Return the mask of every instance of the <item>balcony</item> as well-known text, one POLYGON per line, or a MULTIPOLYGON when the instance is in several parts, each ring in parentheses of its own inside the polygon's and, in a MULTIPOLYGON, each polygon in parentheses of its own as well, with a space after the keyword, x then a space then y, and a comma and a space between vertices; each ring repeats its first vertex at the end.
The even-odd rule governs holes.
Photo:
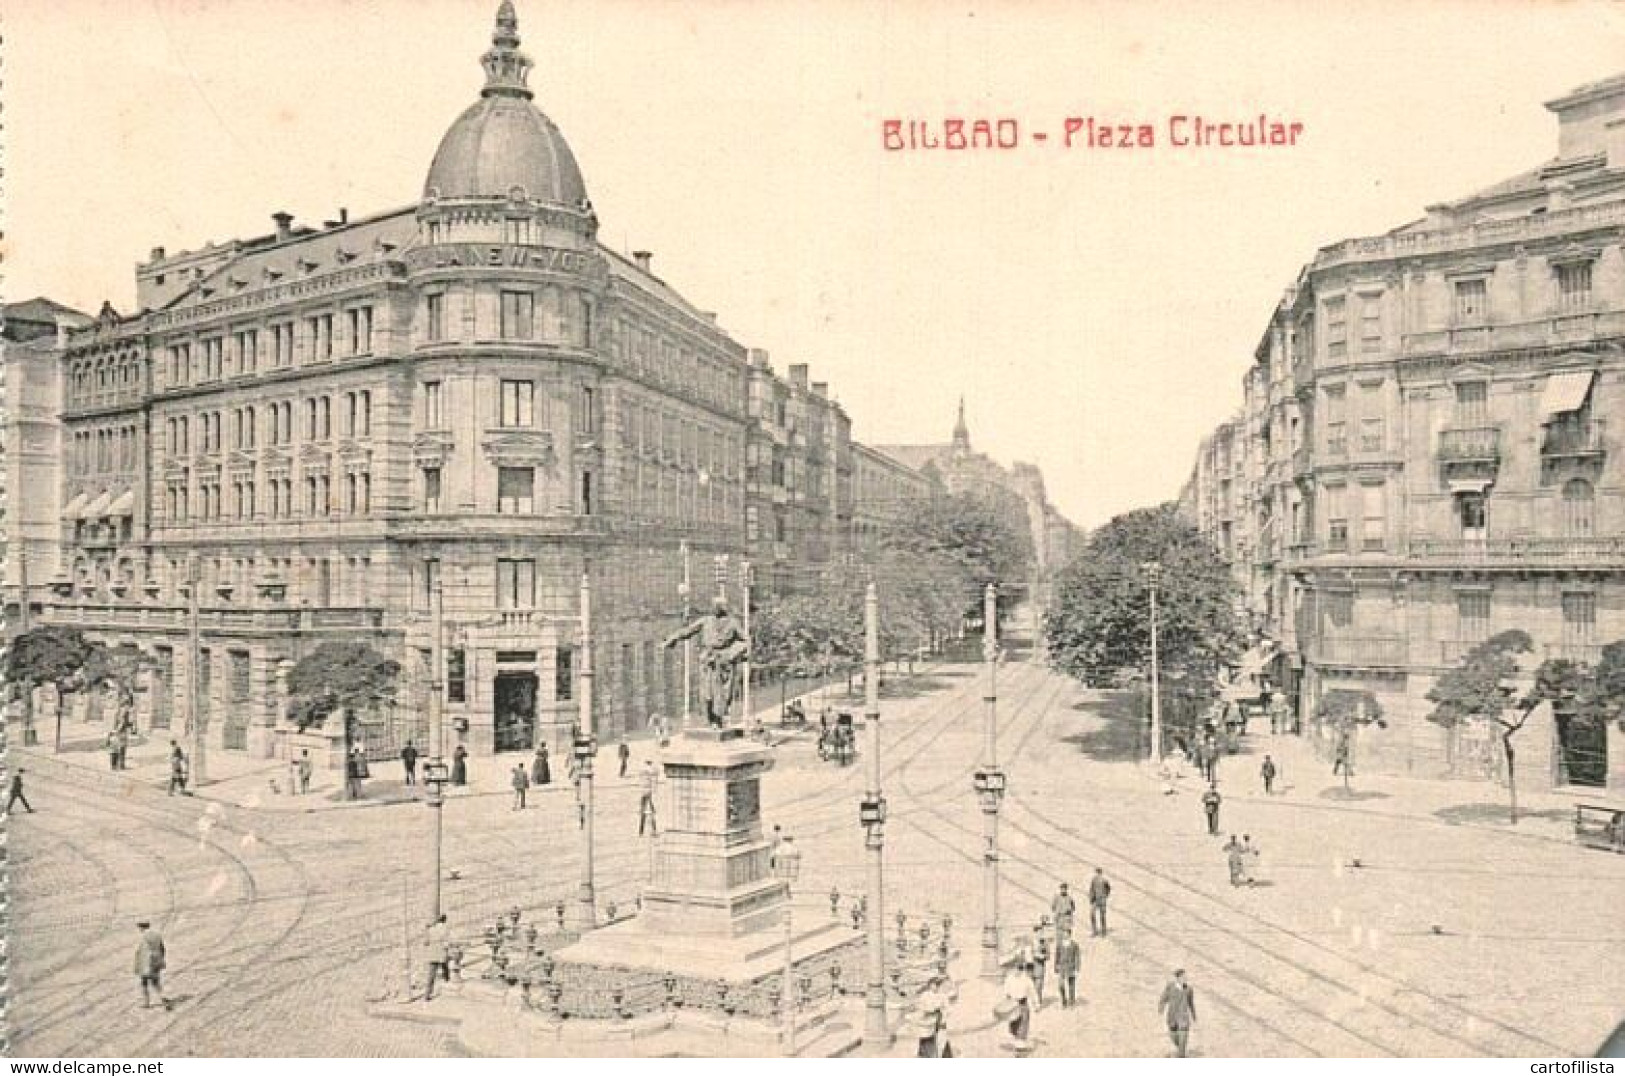
POLYGON ((1605 644, 1592 642, 1566 641, 1545 644, 1543 651, 1544 657, 1549 660, 1558 659, 1594 666, 1600 661, 1605 644))
POLYGON ((1323 637, 1312 642, 1309 648, 1311 660, 1317 664, 1367 668, 1402 668, 1407 665, 1406 640, 1401 637, 1323 637))
POLYGON ((1501 459, 1500 431, 1498 427, 1483 426, 1442 430, 1440 435, 1439 458, 1442 463, 1496 463, 1501 459))
POLYGON ((1545 460, 1599 458, 1605 454, 1604 442, 1605 422, 1599 418, 1580 421, 1554 422, 1546 427, 1540 453, 1545 460))
POLYGON ((1411 538, 1409 552, 1411 561, 1420 566, 1432 563, 1443 565, 1510 569, 1561 568, 1625 569, 1625 536, 1606 537, 1534 537, 1495 539, 1451 539, 1411 538))
POLYGON ((1534 348, 1583 343, 1625 335, 1625 312, 1612 311, 1580 314, 1566 314, 1530 321, 1424 331, 1408 334, 1405 338, 1403 348, 1405 357, 1421 357, 1446 354, 1463 355, 1519 348, 1534 348))
POLYGON ((1616 201, 1544 214, 1472 223, 1463 227, 1355 238, 1323 248, 1316 256, 1313 267, 1317 270, 1348 263, 1381 260, 1470 249, 1491 243, 1524 242, 1577 230, 1613 226, 1625 223, 1625 204, 1616 201))

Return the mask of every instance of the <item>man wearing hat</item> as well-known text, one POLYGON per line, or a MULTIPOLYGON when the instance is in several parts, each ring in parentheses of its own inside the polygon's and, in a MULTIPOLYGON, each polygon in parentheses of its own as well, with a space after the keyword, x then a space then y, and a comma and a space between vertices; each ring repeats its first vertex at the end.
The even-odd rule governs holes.
POLYGON ((1187 1057, 1187 1045, 1190 1028, 1195 1019, 1194 991, 1186 981, 1184 969, 1175 969, 1173 979, 1166 985, 1159 1002, 1159 1010, 1165 1014, 1170 1037, 1176 1049, 1176 1057, 1187 1057))
POLYGON ((156 994, 158 1000, 165 1010, 171 1009, 171 1003, 163 994, 161 984, 161 974, 166 964, 165 944, 159 932, 151 926, 150 921, 142 920, 136 925, 141 934, 135 956, 135 972, 140 983, 143 999, 142 1008, 151 1008, 151 995, 156 994))

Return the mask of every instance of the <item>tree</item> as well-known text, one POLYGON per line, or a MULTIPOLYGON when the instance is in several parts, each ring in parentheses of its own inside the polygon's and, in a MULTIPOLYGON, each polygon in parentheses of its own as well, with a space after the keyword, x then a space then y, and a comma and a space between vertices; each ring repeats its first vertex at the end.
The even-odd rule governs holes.
POLYGON ((1583 685, 1575 701, 1574 714, 1578 720, 1598 724, 1605 724, 1610 721, 1615 722, 1625 731, 1625 640, 1620 640, 1603 647, 1597 664, 1583 685))
POLYGON ((968 490, 911 499, 902 505, 885 527, 880 541, 885 550, 902 556, 925 557, 949 561, 970 577, 972 591, 962 611, 977 608, 987 583, 998 587, 1001 604, 1007 606, 1024 594, 1033 557, 1032 539, 1024 503, 1012 493, 968 490))
POLYGON ((136 691, 142 671, 155 666, 155 662, 139 648, 127 643, 109 648, 93 642, 91 655, 85 666, 84 682, 91 690, 104 689, 113 691, 118 718, 115 724, 131 724, 130 712, 134 705, 136 691))
POLYGON ((5 672, 7 681, 18 685, 23 694, 26 726, 31 727, 32 719, 31 695, 35 688, 48 684, 55 688, 59 697, 56 722, 55 749, 60 751, 63 703, 60 697, 82 690, 86 685, 85 674, 98 645, 77 629, 58 625, 45 625, 21 634, 13 640, 7 652, 5 672))
POLYGON ((1361 728, 1373 725, 1379 728, 1387 728, 1381 707, 1373 693, 1364 689, 1331 689, 1323 695, 1314 714, 1316 722, 1335 728, 1338 739, 1336 750, 1346 791, 1351 788, 1355 737, 1361 728))
POLYGON ((1199 532, 1180 517, 1172 503, 1120 515, 1098 530, 1060 573, 1044 626, 1053 666, 1088 683, 1122 667, 1145 668, 1150 658, 1150 600, 1144 565, 1159 564, 1158 617, 1159 664, 1165 673, 1210 693, 1219 668, 1241 649, 1244 641, 1234 610, 1238 592, 1229 569, 1199 532))
POLYGON ((1517 824, 1516 757, 1513 739, 1540 704, 1575 698, 1584 685, 1584 672, 1572 662, 1560 659, 1547 660, 1536 670, 1532 688, 1514 708, 1512 704, 1516 678, 1520 672, 1519 657, 1532 652, 1534 646, 1527 632, 1512 630, 1498 634, 1474 646, 1462 658, 1458 666, 1445 672, 1426 696, 1435 706, 1428 719, 1449 728, 1475 719, 1493 722, 1500 734, 1506 767, 1511 824, 1517 824))
POLYGON ((343 709, 346 756, 354 739, 357 712, 394 702, 401 667, 399 663, 381 655, 366 643, 351 641, 329 641, 321 644, 297 662, 289 675, 290 718, 301 731, 325 721, 333 713, 343 709))

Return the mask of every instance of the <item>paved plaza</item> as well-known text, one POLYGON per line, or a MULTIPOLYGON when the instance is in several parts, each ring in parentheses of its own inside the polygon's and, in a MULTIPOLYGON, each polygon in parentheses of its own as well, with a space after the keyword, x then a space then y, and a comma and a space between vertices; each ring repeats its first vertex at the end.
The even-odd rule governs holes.
MULTIPOLYGON (((1006 664, 1000 679, 1000 745, 1011 784, 1001 821, 1005 944, 1036 922, 1062 879, 1081 891, 1096 865, 1113 881, 1110 936, 1083 939, 1082 1004, 1062 1010, 1049 983, 1034 1025, 1040 1055, 1166 1054, 1155 998, 1172 967, 1184 966, 1199 995, 1193 1051, 1207 1055, 1566 1055, 1591 1053, 1619 1017, 1612 980, 1625 953, 1613 894, 1625 881, 1625 858, 1573 846, 1562 797, 1534 797, 1515 832, 1506 825, 1498 787, 1360 776, 1350 797, 1300 740, 1256 734, 1220 767, 1222 833, 1248 833, 1263 850, 1258 887, 1232 888, 1218 839, 1206 836, 1194 777, 1153 780, 1133 760, 1137 729, 1120 696, 1088 691, 1030 661, 1006 664), (1264 797, 1256 766, 1266 749, 1283 765, 1282 790, 1264 797)), ((17 922, 11 1026, 20 1055, 426 1055, 478 1052, 481 1037, 448 1023, 379 1019, 377 1002, 402 988, 408 917, 421 907, 428 812, 388 779, 373 782, 378 804, 349 808, 321 794, 304 810, 289 810, 245 772, 198 797, 167 797, 156 774, 99 772, 86 755, 69 762, 25 755, 36 812, 12 823, 17 922), (144 1010, 129 966, 140 918, 156 922, 169 942, 171 1011, 144 1010)), ((976 665, 938 665, 883 708, 888 914, 953 916, 960 995, 949 1032, 962 1054, 999 1054, 990 987, 978 980, 982 823, 970 787, 982 740, 982 683, 976 665)), ((568 784, 534 793, 525 813, 513 812, 494 764, 446 808, 446 901, 454 932, 473 937, 497 911, 516 905, 544 914, 574 894, 580 849, 568 784)), ((805 848, 797 914, 827 915, 829 891, 859 892, 865 867, 856 807, 867 767, 822 763, 807 738, 786 739, 764 784, 764 814, 805 848)), ((632 777, 598 782, 600 901, 632 906, 648 866, 648 844, 637 839, 637 769, 653 745, 635 744, 632 777)))

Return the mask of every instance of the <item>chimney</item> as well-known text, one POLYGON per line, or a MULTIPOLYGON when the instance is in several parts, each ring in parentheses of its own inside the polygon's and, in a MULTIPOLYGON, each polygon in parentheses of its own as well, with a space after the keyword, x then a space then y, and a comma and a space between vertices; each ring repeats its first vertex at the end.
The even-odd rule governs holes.
POLYGON ((827 398, 829 386, 827 382, 814 382, 811 386, 812 393, 821 398, 827 398))
POLYGON ((804 364, 791 364, 788 368, 788 375, 790 383, 797 388, 806 389, 808 385, 809 365, 804 364))
POLYGON ((272 218, 275 223, 275 234, 277 241, 284 241, 290 238, 292 233, 292 227, 293 215, 285 211, 279 211, 272 214, 272 218))
POLYGON ((348 210, 344 207, 340 207, 338 211, 338 215, 336 219, 327 220, 323 222, 325 228, 331 229, 343 226, 348 223, 348 210))
POLYGON ((652 275, 651 265, 652 259, 652 252, 644 250, 642 251, 633 251, 633 257, 639 269, 644 272, 652 275))
POLYGON ((749 361, 752 368, 762 370, 770 370, 770 355, 767 350, 753 348, 748 350, 749 361))
POLYGON ((150 260, 154 262, 160 261, 164 259, 166 254, 166 249, 162 246, 156 246, 151 249, 150 256, 150 260))

